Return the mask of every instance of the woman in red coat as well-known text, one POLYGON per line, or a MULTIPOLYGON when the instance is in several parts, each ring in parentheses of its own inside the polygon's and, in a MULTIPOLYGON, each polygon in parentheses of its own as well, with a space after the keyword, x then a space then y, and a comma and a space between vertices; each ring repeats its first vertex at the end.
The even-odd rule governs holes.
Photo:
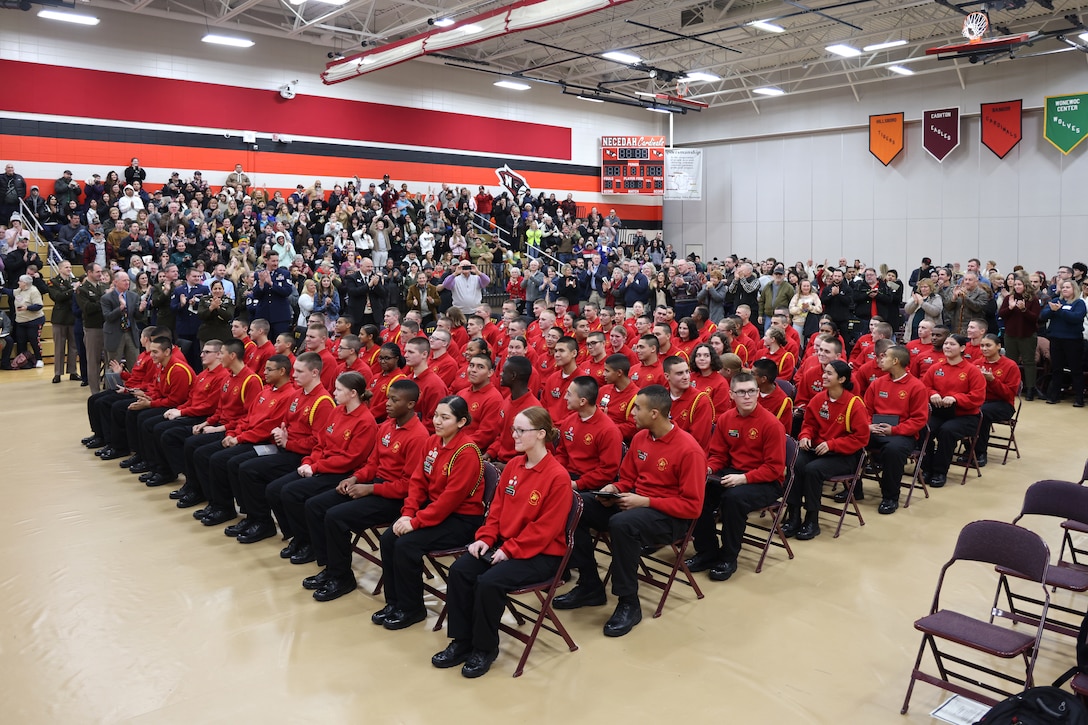
POLYGON ((515 416, 512 427, 516 456, 506 465, 486 522, 476 533, 476 540, 468 546, 468 555, 460 557, 451 567, 447 595, 450 643, 446 649, 432 657, 432 664, 441 669, 464 663, 462 675, 471 679, 485 674, 498 655, 498 632, 507 592, 526 585, 546 581, 555 576, 566 547, 565 526, 572 503, 572 486, 570 476, 549 451, 547 446, 558 439, 558 433, 545 409, 534 405, 515 416))

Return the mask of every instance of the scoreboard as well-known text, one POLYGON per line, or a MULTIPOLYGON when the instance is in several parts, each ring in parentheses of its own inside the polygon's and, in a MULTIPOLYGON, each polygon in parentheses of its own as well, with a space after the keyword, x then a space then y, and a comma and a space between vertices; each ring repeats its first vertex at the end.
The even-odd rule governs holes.
POLYGON ((601 193, 622 194, 664 195, 665 136, 602 136, 601 141, 601 193))

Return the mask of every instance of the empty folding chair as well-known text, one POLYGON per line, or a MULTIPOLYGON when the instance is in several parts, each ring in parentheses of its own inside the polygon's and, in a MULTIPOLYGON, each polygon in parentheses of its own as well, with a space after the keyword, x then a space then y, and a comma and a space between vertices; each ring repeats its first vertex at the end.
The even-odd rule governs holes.
POLYGON ((781 524, 786 512, 786 503, 795 480, 794 469, 798 453, 798 445, 794 437, 786 435, 786 469, 783 490, 780 497, 775 503, 752 512, 749 516, 742 539, 743 543, 760 548, 761 554, 754 573, 760 573, 771 546, 777 546, 785 549, 789 559, 794 559, 794 554, 787 539, 782 531, 781 524), (761 522, 770 515, 770 521, 766 526, 761 522), (759 514, 753 521, 753 514, 759 514), (760 533, 750 533, 751 529, 760 533))
MULTIPOLYGON (((1072 539, 1072 533, 1088 534, 1088 525, 1083 524, 1078 521, 1070 519, 1063 522, 1062 527, 1064 531, 1062 544, 1059 556, 1059 561, 1063 561, 1066 548, 1068 545, 1073 563, 1079 564, 1078 555, 1088 555, 1088 550, 1076 548, 1072 539)), ((1082 477, 1077 483, 1082 486, 1088 479, 1088 460, 1086 460, 1082 473, 1082 477)))
POLYGON ((1024 579, 1038 584, 1042 598, 1044 620, 1049 603, 1049 592, 1045 583, 1049 566, 1049 551, 1045 542, 1034 532, 1011 524, 993 521, 975 521, 961 529, 952 557, 941 569, 929 614, 913 623, 922 637, 901 712, 906 714, 915 683, 921 681, 980 702, 992 705, 1013 694, 1033 686, 1033 673, 1043 631, 1042 620, 1037 627, 1012 629, 989 621, 942 607, 941 600, 947 574, 954 563, 971 561, 1008 568, 1024 579), (989 666, 991 656, 1008 660, 1019 658, 1023 660, 1023 676, 1013 675, 989 666), (931 652, 938 675, 922 671, 922 660, 927 649, 931 652), (993 681, 1006 681, 1017 686, 1011 691, 1002 688, 993 681), (964 649, 980 654, 980 661, 971 661, 964 649), (948 645, 957 647, 953 652, 940 648, 948 645), (959 666, 970 670, 971 674, 959 671, 959 666), (988 682, 980 678, 983 674, 988 676, 988 682))

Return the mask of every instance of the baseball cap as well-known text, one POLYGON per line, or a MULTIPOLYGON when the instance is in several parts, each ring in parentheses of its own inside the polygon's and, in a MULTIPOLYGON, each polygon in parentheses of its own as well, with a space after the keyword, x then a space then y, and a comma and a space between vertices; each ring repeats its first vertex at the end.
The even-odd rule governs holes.
POLYGON ((31 190, 39 190, 39 186, 35 185, 31 185, 31 190))
POLYGON ((932 260, 928 257, 924 257, 922 260, 922 264, 928 265, 932 264, 932 260))
POLYGON ((785 269, 782 263, 774 266, 772 274, 785 274, 785 269))
POLYGON ((102 178, 98 173, 94 173, 93 175, 92 173, 92 178, 96 179, 100 179, 102 178))

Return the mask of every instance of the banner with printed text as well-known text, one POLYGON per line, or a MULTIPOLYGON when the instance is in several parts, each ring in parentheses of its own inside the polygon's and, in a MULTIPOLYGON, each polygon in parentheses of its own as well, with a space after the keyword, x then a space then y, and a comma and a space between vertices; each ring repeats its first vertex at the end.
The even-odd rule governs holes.
POLYGON ((981 142, 996 155, 1002 159, 1022 140, 1022 99, 1020 100, 981 104, 981 142))
POLYGON ((927 111, 923 111, 923 145, 926 151, 940 163, 960 144, 960 114, 958 108, 949 108, 927 111))
POLYGON ((1046 97, 1045 112, 1044 137, 1064 154, 1068 154, 1082 142, 1088 134, 1088 92, 1078 94, 1046 97))
POLYGON ((703 171, 703 149, 676 149, 665 149, 665 183, 664 200, 689 200, 702 201, 703 171))
POLYGON ((885 166, 889 165, 902 151, 904 147, 904 112, 875 115, 869 116, 869 150, 885 166))

